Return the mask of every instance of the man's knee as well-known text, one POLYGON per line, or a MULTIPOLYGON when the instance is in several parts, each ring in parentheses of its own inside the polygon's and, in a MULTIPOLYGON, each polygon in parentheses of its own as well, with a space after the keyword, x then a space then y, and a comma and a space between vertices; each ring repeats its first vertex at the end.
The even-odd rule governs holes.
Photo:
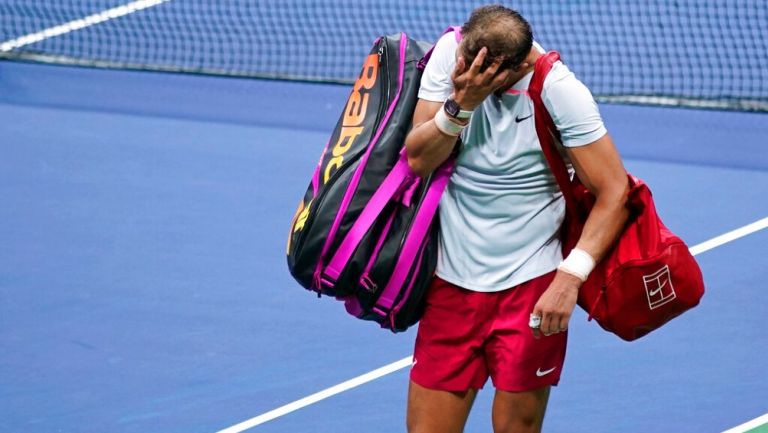
POLYGON ((543 417, 532 414, 517 414, 506 417, 494 417, 493 424, 494 433, 540 433, 542 424, 543 417))
POLYGON ((549 387, 538 390, 529 392, 517 393, 511 393, 498 390, 494 399, 492 420, 495 433, 539 433, 541 429, 548 399, 549 393, 549 387))

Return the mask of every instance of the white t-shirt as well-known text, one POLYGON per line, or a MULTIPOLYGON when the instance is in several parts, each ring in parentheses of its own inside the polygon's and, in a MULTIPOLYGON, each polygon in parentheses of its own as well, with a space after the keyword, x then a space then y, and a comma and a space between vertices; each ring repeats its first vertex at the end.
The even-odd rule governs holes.
MULTIPOLYGON (((463 145, 453 174, 440 202, 440 247, 436 274, 445 280, 474 291, 493 292, 507 289, 554 270, 562 259, 561 248, 558 232, 564 217, 564 201, 543 154, 536 134, 533 116, 533 103, 523 91, 527 89, 533 73, 529 73, 500 98, 489 96, 474 112, 462 136, 463 145)), ((589 91, 563 63, 557 61, 545 80, 541 96, 560 133, 565 146, 574 147, 592 143, 607 133, 596 104, 589 91)), ((438 41, 422 77, 419 98, 430 101, 443 102, 454 92, 450 76, 455 66, 458 43, 453 33, 448 33, 438 41)))

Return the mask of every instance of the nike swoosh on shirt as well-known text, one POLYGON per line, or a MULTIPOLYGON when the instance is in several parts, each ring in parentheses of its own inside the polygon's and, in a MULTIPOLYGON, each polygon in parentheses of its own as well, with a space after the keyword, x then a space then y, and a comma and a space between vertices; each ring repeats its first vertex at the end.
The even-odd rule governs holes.
POLYGON ((541 377, 551 373, 557 369, 557 367, 553 367, 553 368, 543 371, 541 371, 540 367, 538 370, 537 368, 536 375, 537 377, 541 377))
POLYGON ((516 124, 517 123, 519 123, 533 116, 532 115, 532 114, 525 117, 521 118, 518 116, 515 117, 516 124))

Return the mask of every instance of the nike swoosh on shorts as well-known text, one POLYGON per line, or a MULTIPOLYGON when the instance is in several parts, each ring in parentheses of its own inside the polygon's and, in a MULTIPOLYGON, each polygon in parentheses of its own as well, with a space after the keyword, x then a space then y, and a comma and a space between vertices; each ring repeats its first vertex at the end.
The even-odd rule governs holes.
POLYGON ((553 368, 543 371, 541 371, 540 367, 538 370, 537 368, 536 375, 538 377, 542 377, 546 375, 551 373, 557 369, 557 367, 553 367, 553 368))

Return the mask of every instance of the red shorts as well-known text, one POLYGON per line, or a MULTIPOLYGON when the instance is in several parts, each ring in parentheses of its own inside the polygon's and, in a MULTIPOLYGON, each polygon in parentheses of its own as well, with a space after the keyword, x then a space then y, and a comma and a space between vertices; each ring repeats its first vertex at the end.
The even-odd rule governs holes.
POLYGON ((512 392, 529 391, 558 383, 566 352, 567 332, 535 339, 528 325, 531 312, 542 293, 546 290, 554 276, 554 271, 502 292, 485 293, 466 290, 436 277, 427 292, 425 313, 419 324, 414 353, 414 363, 410 376, 412 381, 429 389, 452 391, 463 391, 482 388, 490 375, 496 389, 512 392))

